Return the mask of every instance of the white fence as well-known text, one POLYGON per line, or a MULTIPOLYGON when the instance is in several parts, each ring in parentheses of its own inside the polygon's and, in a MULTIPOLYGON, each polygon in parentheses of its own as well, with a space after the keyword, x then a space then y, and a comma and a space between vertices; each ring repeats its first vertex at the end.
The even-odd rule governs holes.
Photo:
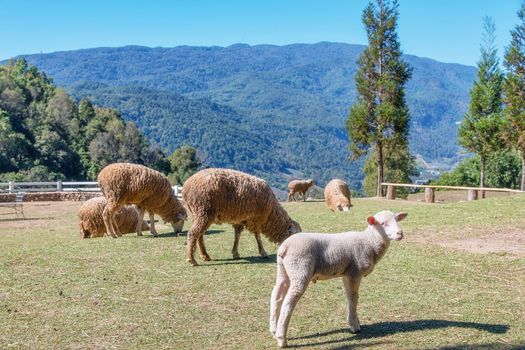
MULTIPOLYGON (((59 180, 55 182, 19 182, 11 181, 3 183, 0 183, 0 193, 32 192, 99 192, 100 190, 97 182, 68 182, 59 180)), ((180 197, 182 193, 182 186, 172 186, 173 190, 177 197, 180 197)))

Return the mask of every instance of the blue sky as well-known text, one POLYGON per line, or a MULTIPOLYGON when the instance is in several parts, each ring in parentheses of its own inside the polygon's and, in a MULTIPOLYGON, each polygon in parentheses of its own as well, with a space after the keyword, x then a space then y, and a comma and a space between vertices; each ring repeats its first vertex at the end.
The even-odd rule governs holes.
MULTIPOLYGON (((326 41, 366 44, 366 38, 361 19, 362 10, 369 1, 363 0, 189 0, 156 1, 152 0, 47 0, 0 0, 0 59, 5 59, 16 55, 106 46, 142 45, 171 47, 181 45, 212 45, 227 46, 234 43, 269 44, 311 43, 326 41)), ((399 35, 404 53, 433 58, 440 61, 475 65, 478 58, 483 15, 490 15, 496 20, 497 42, 501 55, 510 38, 509 31, 517 22, 516 12, 520 6, 521 0, 399 0, 400 6, 399 35)))

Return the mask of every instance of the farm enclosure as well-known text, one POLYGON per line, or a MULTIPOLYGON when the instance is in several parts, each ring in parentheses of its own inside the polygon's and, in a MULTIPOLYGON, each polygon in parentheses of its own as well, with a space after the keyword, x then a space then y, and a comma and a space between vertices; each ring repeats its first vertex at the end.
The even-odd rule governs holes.
MULTIPOLYGON (((228 225, 212 226, 205 239, 212 261, 193 268, 184 260, 184 237, 172 237, 170 228, 159 225, 160 237, 126 235, 118 239, 79 240, 76 215, 80 202, 58 202, 54 203, 26 203, 26 220, 2 219, 0 227, 0 348, 152 348, 253 349, 275 348, 275 342, 268 331, 269 299, 275 276, 275 246, 265 241, 270 260, 259 258, 254 240, 247 232, 243 233, 240 245, 241 260, 231 260, 232 230, 228 225)), ((406 239, 394 243, 374 272, 363 281, 359 309, 363 331, 355 336, 348 332, 345 317, 346 304, 341 282, 337 279, 318 283, 307 289, 295 312, 289 330, 289 346, 302 348, 333 349, 370 347, 376 349, 492 349, 515 349, 525 347, 525 298, 525 246, 522 229, 525 225, 525 195, 441 205, 357 198, 350 213, 331 213, 322 202, 285 203, 284 207, 302 226, 304 231, 332 232, 363 229, 366 215, 385 209, 408 212, 410 216, 402 223, 406 239), (474 248, 500 241, 495 253, 483 254, 455 249, 463 246, 442 247, 451 242, 461 242, 478 240, 474 248)))

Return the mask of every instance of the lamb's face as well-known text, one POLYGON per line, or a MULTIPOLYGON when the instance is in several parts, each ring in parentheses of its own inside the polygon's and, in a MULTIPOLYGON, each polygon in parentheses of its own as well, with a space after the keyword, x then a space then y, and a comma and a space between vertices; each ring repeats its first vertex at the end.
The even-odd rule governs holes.
POLYGON ((367 219, 368 224, 373 226, 377 229, 383 231, 390 240, 401 240, 403 237, 403 232, 398 222, 402 220, 409 214, 402 212, 396 214, 390 211, 382 211, 372 216, 367 219))

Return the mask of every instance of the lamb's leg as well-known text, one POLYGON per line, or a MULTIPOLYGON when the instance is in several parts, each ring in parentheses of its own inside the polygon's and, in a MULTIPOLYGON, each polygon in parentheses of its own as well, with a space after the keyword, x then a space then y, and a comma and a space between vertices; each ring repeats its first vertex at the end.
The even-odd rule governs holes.
POLYGON ((187 261, 194 266, 198 265, 194 258, 197 243, 199 239, 204 233, 211 223, 204 220, 198 218, 194 218, 194 222, 188 232, 187 243, 186 249, 187 261))
POLYGON ((150 231, 153 236, 156 237, 158 236, 158 234, 155 228, 154 219, 154 213, 152 212, 147 212, 149 213, 150 227, 150 231))
POLYGON ((343 282, 348 301, 348 313, 347 318, 349 325, 350 330, 353 334, 360 331, 360 324, 357 313, 358 296, 358 292, 361 280, 361 277, 353 278, 346 276, 343 278, 343 282))
MULTIPOLYGON (((136 227, 137 236, 142 236, 142 227, 145 210, 145 209, 139 206, 138 209, 138 214, 139 219, 137 223, 137 229, 136 227)), ((151 217, 150 215, 150 219, 151 221, 151 217)))
POLYGON ((102 214, 104 223, 106 228, 106 235, 115 238, 117 237, 117 233, 115 229, 114 218, 115 212, 117 211, 117 207, 114 203, 110 202, 108 202, 105 207, 102 214))
POLYGON ((233 259, 239 259, 240 257, 238 250, 238 248, 240 237, 244 227, 241 225, 233 225, 234 231, 234 242, 232 250, 233 259))
POLYGON ((271 295, 270 306, 270 331, 275 338, 276 331, 277 327, 278 317, 280 315, 282 303, 290 285, 290 282, 283 265, 278 261, 277 270, 277 274, 276 283, 274 287, 271 295))
POLYGON ((265 250, 264 249, 260 234, 261 233, 256 233, 254 234, 256 239, 259 253, 263 258, 268 258, 268 256, 265 250))
POLYGON ((204 234, 201 234, 198 239, 197 243, 200 251, 200 255, 203 260, 206 261, 210 261, 211 259, 207 252, 204 243, 204 239, 203 241, 204 234))
POLYGON ((291 279, 289 287, 281 307, 280 315, 278 321, 275 337, 277 341, 279 347, 287 347, 287 341, 286 337, 288 328, 292 313, 300 298, 306 289, 308 284, 309 279, 305 279, 295 280, 291 279))

